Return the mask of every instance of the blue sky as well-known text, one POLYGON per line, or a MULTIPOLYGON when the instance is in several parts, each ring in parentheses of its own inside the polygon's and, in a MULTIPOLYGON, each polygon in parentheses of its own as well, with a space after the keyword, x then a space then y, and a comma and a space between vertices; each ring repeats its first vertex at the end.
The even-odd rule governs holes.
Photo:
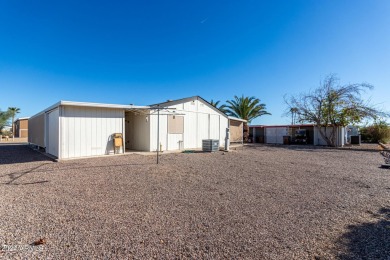
POLYGON ((2 0, 0 6, 0 109, 4 110, 11 106, 21 108, 20 117, 29 116, 60 100, 146 105, 167 100, 199 95, 208 100, 229 100, 235 95, 257 96, 272 114, 254 120, 251 124, 281 124, 290 122, 289 118, 281 116, 285 109, 283 94, 295 94, 315 88, 324 77, 331 73, 336 73, 343 83, 369 82, 376 88, 364 95, 379 107, 390 111, 390 0, 363 1, 319 0, 291 1, 119 1, 20 1, 2 0))

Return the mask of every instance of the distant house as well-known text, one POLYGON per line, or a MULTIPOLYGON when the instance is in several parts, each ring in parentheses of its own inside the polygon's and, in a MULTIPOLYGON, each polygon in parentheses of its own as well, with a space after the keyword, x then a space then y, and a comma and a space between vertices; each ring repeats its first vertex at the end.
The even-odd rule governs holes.
MULTIPOLYGON (((317 129, 314 124, 302 124, 300 125, 253 125, 249 126, 250 132, 250 137, 252 141, 256 143, 279 144, 294 143, 316 145, 327 145, 326 141, 322 137, 317 129)), ((345 127, 336 127, 336 146, 341 147, 345 145, 345 127)), ((330 127, 326 130, 330 133, 331 129, 330 127)))
POLYGON ((141 106, 61 101, 33 116, 29 120, 29 143, 46 149, 46 152, 60 159, 84 157, 118 153, 123 153, 127 150, 138 151, 165 151, 201 148, 203 139, 217 139, 221 147, 225 145, 226 129, 230 127, 229 122, 241 119, 230 118, 199 96, 195 96, 176 100, 172 100, 148 106, 141 106), (122 136, 121 142, 115 137, 122 136))
POLYGON ((27 138, 28 136, 28 121, 29 117, 25 117, 23 118, 19 118, 14 121, 14 137, 21 138, 27 138))

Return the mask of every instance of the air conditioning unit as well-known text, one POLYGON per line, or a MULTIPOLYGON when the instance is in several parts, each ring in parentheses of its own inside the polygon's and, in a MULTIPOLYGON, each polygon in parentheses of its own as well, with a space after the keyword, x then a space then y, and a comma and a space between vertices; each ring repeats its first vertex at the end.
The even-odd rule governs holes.
POLYGON ((202 140, 202 151, 207 152, 215 152, 219 150, 219 140, 215 139, 206 139, 202 140))

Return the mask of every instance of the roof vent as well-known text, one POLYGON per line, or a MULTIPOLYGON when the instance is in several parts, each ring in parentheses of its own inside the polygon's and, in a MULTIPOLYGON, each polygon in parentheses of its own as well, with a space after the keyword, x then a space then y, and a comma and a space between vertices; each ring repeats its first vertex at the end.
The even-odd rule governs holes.
POLYGON ((131 103, 132 104, 128 104, 131 106, 135 105, 131 103))
POLYGON ((168 99, 167 102, 172 102, 174 100, 168 99))

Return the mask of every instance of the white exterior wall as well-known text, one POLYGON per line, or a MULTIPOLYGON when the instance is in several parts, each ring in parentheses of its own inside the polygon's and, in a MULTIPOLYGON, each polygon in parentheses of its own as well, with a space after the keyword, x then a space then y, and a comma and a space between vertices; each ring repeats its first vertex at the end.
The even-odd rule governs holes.
MULTIPOLYGON (((151 111, 150 120, 150 144, 149 151, 155 151, 157 150, 157 132, 158 120, 157 111, 151 111)), ((160 144, 163 146, 161 150, 167 150, 167 117, 168 117, 163 111, 159 111, 164 115, 160 115, 159 120, 160 129, 159 134, 159 141, 160 143, 158 146, 159 150, 160 148, 160 144)))
POLYGON ((210 114, 209 117, 210 126, 209 131, 209 138, 212 139, 220 139, 221 134, 220 133, 219 128, 220 130, 220 115, 210 114))
POLYGON ((197 144, 196 148, 198 148, 202 147, 202 140, 205 139, 210 139, 209 130, 210 127, 209 122, 209 114, 199 113, 197 113, 198 117, 197 132, 198 130, 197 139, 197 144))
POLYGON ((183 144, 185 149, 198 147, 197 139, 198 135, 198 130, 197 126, 198 122, 198 116, 196 112, 185 112, 181 111, 181 113, 186 113, 186 115, 184 119, 184 134, 185 132, 184 138, 184 142, 183 144))
POLYGON ((61 112, 60 123, 61 127, 60 136, 60 159, 93 156, 109 154, 114 154, 114 151, 112 135, 115 133, 120 133, 124 134, 124 109, 89 107, 65 106, 61 106, 61 112))
POLYGON ((288 127, 269 127, 265 128, 265 143, 272 144, 283 144, 283 136, 285 136, 289 135, 288 132, 288 127))
POLYGON ((41 147, 45 147, 45 126, 46 114, 42 113, 29 119, 28 140, 29 143, 34 144, 41 147))
MULTIPOLYGON (((345 140, 344 135, 345 131, 344 127, 337 127, 336 130, 336 146, 337 146, 341 147, 345 145, 345 140)), ((318 129, 315 126, 314 129, 314 145, 326 146, 328 144, 320 134, 318 129)), ((327 127, 326 132, 328 136, 329 136, 332 131, 332 127, 327 127)), ((322 127, 323 131, 325 131, 325 127, 322 127)))
MULTIPOLYGON (((202 148, 202 139, 220 139, 220 146, 223 147, 225 142, 226 129, 228 126, 228 119, 199 100, 191 101, 169 107, 177 109, 173 110, 179 116, 184 116, 184 134, 168 134, 168 116, 166 111, 162 110, 160 117, 160 142, 162 145, 162 150, 179 150, 179 142, 183 142, 183 149, 202 148)), ((157 147, 157 111, 152 111, 150 118, 150 151, 156 151, 157 147)))

